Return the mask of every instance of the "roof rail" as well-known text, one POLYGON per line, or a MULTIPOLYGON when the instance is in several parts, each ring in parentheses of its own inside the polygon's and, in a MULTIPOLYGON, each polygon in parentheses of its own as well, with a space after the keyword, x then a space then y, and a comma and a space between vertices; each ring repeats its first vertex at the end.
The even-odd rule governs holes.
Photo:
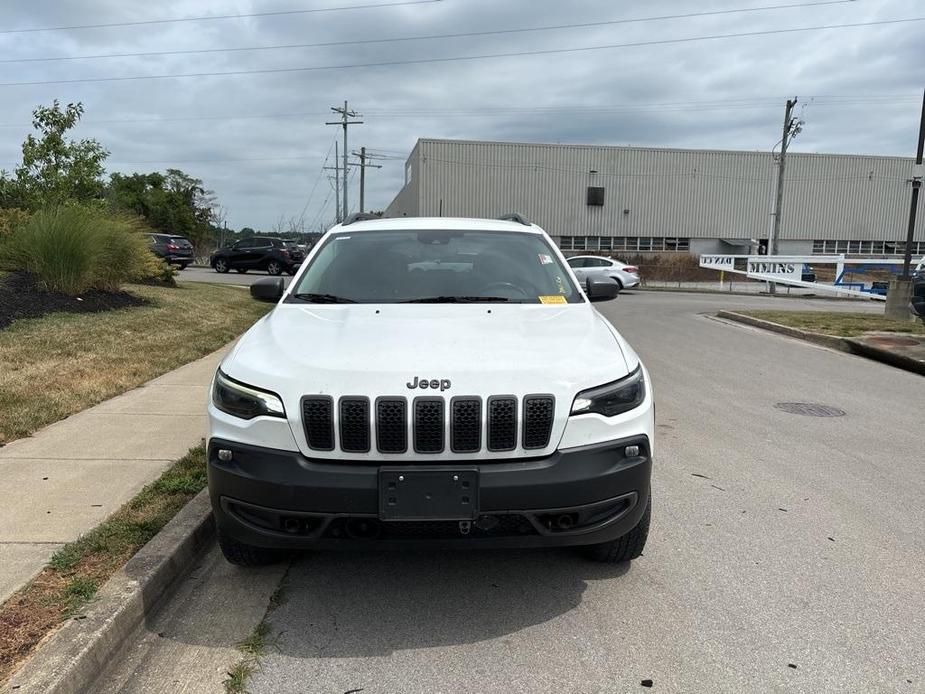
POLYGON ((497 218, 502 221, 510 221, 518 223, 525 226, 531 226, 531 224, 526 218, 521 215, 513 212, 511 213, 504 214, 497 218))
POLYGON ((341 222, 341 226, 347 226, 356 222, 363 221, 376 220, 381 218, 381 216, 370 213, 353 213, 341 222))

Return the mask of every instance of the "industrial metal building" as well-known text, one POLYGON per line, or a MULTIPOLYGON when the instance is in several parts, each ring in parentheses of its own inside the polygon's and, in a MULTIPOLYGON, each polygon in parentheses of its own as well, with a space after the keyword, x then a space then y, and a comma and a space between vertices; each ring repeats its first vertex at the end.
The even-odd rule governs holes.
MULTIPOLYGON (((772 230, 778 161, 770 152, 758 152, 490 142, 419 139, 406 163, 405 185, 387 209, 386 216, 442 216, 495 217, 514 210, 543 227, 567 251, 638 253, 662 252, 719 253, 760 253, 772 230)), ((914 159, 897 157, 792 153, 788 153, 779 252, 783 254, 835 254, 894 256, 903 254, 907 230, 914 159)), ((925 196, 920 201, 914 254, 925 254, 925 196)))

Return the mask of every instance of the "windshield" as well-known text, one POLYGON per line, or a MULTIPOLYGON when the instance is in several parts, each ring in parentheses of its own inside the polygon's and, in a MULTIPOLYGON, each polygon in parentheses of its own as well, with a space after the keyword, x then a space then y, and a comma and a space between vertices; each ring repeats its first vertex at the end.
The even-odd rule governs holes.
POLYGON ((568 273, 542 236, 528 233, 481 231, 414 231, 342 233, 331 235, 313 259, 290 296, 295 301, 359 303, 431 302, 440 303, 575 303, 583 301, 568 273))

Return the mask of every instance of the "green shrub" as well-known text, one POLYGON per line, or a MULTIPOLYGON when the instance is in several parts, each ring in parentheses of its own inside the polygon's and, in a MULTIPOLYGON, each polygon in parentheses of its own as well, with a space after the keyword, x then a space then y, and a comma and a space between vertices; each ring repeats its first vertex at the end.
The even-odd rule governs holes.
POLYGON ((6 234, 12 233, 13 229, 25 223, 29 218, 29 213, 23 210, 16 208, 0 208, 0 238, 6 234))
POLYGON ((158 260, 149 250, 146 238, 139 231, 138 223, 128 218, 111 216, 96 208, 77 206, 64 206, 52 209, 41 210, 0 239, 0 270, 32 272, 46 289, 75 295, 91 289, 117 291, 122 283, 157 275, 160 271, 158 260))

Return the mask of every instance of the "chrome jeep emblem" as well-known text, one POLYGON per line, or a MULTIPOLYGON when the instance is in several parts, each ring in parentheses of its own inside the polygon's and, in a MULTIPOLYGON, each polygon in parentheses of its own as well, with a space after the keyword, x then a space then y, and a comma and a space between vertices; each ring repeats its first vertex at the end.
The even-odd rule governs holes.
POLYGON ((451 386, 451 381, 448 379, 425 379, 427 378, 414 377, 414 379, 406 384, 408 389, 428 389, 444 391, 449 389, 451 386))

